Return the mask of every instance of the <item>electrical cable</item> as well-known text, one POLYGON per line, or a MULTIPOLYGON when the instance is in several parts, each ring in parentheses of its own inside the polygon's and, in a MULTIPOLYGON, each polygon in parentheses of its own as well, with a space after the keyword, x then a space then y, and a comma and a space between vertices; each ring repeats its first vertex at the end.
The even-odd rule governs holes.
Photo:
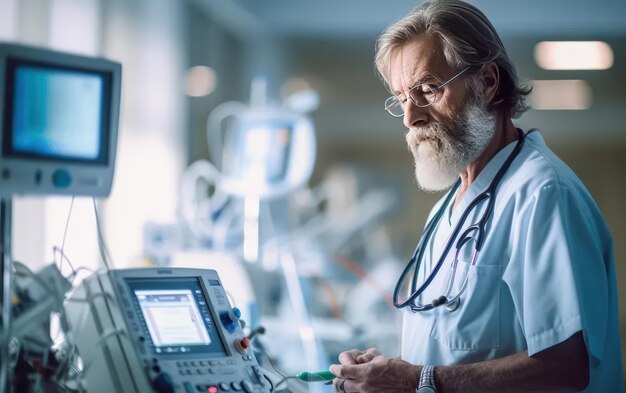
POLYGON ((78 268, 74 270, 72 274, 70 276, 66 277, 66 279, 70 279, 72 284, 73 285, 76 278, 81 271, 86 271, 92 274, 94 274, 96 271, 93 270, 85 267, 78 267, 78 268))
MULTIPOLYGON (((281 390, 278 390, 280 385, 288 382, 288 380, 293 379, 302 382, 296 375, 287 376, 279 370, 274 361, 272 357, 264 350, 262 346, 256 346, 256 348, 260 350, 267 359, 272 367, 282 378, 275 384, 271 383, 272 388, 271 392, 275 392, 277 393, 281 390)), ((270 378, 264 374, 265 378, 268 379, 270 378)))
POLYGON ((264 372, 263 374, 264 378, 267 380, 270 385, 270 392, 274 392, 275 387, 274 386, 273 382, 264 372))
POLYGON ((270 363, 270 364, 275 371, 285 380, 289 378, 283 374, 277 367, 272 357, 268 355, 266 351, 261 347, 260 346, 258 347, 270 363))
POLYGON ((108 249, 104 240, 101 228, 101 224, 97 206, 95 197, 92 198, 97 230, 98 242, 99 249, 102 260, 107 270, 111 270, 112 266, 110 259, 110 253, 108 249))
POLYGON ((72 272, 68 277, 72 276, 75 274, 76 270, 74 267, 74 265, 69 258, 64 252, 63 249, 56 246, 53 246, 53 258, 56 264, 57 258, 57 254, 61 255, 60 256, 60 260, 58 269, 62 273, 63 260, 67 261, 69 265, 72 272))
MULTIPOLYGON (((66 238, 68 232, 69 224, 73 207, 75 197, 73 194, 72 196, 68 213, 64 230, 61 246, 60 252, 61 254, 61 260, 59 264, 59 271, 63 272, 62 271, 64 253, 64 249, 66 238)), ((71 263, 68 258, 68 263, 70 263, 70 267, 71 267, 73 271, 74 269, 71 263)))

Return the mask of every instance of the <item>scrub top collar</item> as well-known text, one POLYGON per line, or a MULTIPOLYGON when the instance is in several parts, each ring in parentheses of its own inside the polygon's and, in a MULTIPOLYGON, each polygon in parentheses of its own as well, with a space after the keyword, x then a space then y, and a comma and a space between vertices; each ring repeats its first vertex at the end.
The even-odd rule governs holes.
MULTIPOLYGON (((500 150, 488 163, 479 174, 466 192, 458 206, 455 206, 452 214, 448 214, 449 222, 451 226, 458 221, 460 215, 465 211, 467 207, 476 196, 487 189, 497 173, 519 141, 517 140, 510 143, 500 150)), ((530 141, 536 134, 541 139, 538 131, 533 129, 526 134, 526 142, 530 141)), ((498 189, 501 185, 500 183, 496 191, 496 198, 498 193, 498 189)), ((503 180, 508 176, 505 172, 503 180)), ((448 209, 449 212, 452 207, 451 205, 448 209)), ((526 146, 521 149, 524 150, 526 146)))

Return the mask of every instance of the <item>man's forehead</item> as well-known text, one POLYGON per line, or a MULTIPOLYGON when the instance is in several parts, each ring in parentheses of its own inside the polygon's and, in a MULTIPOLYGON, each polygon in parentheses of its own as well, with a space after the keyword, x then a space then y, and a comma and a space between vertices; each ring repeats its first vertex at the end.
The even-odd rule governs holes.
POLYGON ((395 50, 391 57, 390 68, 390 86, 393 91, 399 91, 410 87, 419 81, 427 77, 432 76, 439 79, 441 75, 446 74, 449 68, 442 47, 440 40, 436 37, 423 35, 409 42, 395 50))

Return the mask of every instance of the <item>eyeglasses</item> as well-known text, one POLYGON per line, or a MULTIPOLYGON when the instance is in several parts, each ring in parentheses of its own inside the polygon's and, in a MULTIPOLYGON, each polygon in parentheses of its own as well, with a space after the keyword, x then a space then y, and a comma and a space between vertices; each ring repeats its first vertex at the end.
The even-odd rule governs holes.
MULTIPOLYGON (((408 93, 408 99, 415 105, 419 107, 426 107, 432 105, 437 99, 437 94, 440 90, 460 76, 471 67, 466 67, 448 80, 440 85, 436 85, 425 83, 418 84, 410 89, 408 93)), ((405 111, 405 104, 408 102, 406 96, 395 96, 395 95, 388 98, 385 102, 385 108, 393 117, 400 117, 404 115, 405 111)))

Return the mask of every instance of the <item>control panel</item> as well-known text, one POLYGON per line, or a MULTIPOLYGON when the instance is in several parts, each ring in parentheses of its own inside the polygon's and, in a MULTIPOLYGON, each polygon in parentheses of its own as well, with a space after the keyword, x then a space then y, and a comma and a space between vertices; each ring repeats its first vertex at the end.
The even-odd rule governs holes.
POLYGON ((269 385, 251 349, 251 342, 243 333, 239 322, 240 310, 231 307, 218 274, 214 270, 175 268, 150 268, 115 270, 95 274, 84 281, 67 302, 65 306, 71 333, 85 364, 84 377, 87 392, 145 392, 151 390, 159 393, 226 392, 269 393, 269 385))

